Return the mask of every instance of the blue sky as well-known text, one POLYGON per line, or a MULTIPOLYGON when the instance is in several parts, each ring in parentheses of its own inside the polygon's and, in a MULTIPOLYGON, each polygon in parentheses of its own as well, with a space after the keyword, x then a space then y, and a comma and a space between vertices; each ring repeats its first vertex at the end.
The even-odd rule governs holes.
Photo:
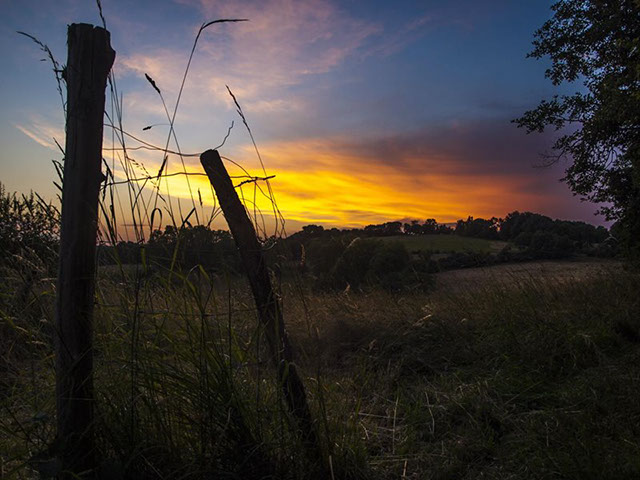
MULTIPOLYGON (((117 55, 114 71, 123 100, 125 129, 150 142, 164 145, 168 127, 160 125, 144 132, 145 125, 167 122, 161 103, 143 75, 152 75, 172 110, 195 34, 202 22, 219 18, 248 18, 250 22, 212 26, 204 32, 195 55, 175 125, 182 151, 197 153, 220 143, 232 121, 237 123, 221 152, 255 172, 259 164, 224 85, 229 85, 241 103, 269 172, 276 175, 272 185, 281 210, 293 229, 302 224, 353 225, 407 218, 450 220, 468 216, 502 216, 515 209, 536 211, 555 217, 601 222, 594 205, 578 201, 560 181, 566 164, 536 169, 552 140, 552 134, 528 136, 510 121, 557 91, 543 76, 547 63, 525 58, 535 31, 549 16, 551 1, 363 1, 295 0, 231 1, 188 0, 135 2, 103 0, 103 10, 117 55)), ((28 32, 50 46, 60 63, 66 59, 66 26, 71 23, 100 23, 94 1, 3 1, 0 23, 1 84, 0 139, 0 179, 9 191, 35 190, 50 198, 54 196, 52 159, 61 157, 51 138, 64 144, 64 120, 51 67, 37 47, 15 30, 28 32)), ((160 153, 137 151, 136 159, 152 172, 163 160, 160 153)), ((187 168, 197 171, 197 158, 186 158, 187 168)), ((184 186, 175 185, 176 195, 184 194, 184 186)))

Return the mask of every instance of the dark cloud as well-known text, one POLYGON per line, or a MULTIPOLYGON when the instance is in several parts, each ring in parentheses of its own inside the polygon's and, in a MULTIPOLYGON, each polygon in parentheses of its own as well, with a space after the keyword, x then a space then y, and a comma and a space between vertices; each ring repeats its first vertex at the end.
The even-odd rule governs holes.
MULTIPOLYGON (((476 183, 494 187, 485 199, 487 204, 498 204, 503 191, 512 190, 516 184, 523 201, 511 206, 511 210, 533 210, 555 217, 603 223, 603 218, 593 216, 600 206, 579 200, 562 180, 565 170, 570 164, 570 160, 561 160, 550 166, 543 166, 546 162, 543 155, 550 152, 555 133, 528 134, 516 127, 509 119, 482 122, 478 121, 460 122, 437 128, 427 128, 380 138, 364 140, 342 140, 330 143, 331 148, 346 154, 360 164, 362 171, 375 171, 377 166, 390 167, 408 179, 407 188, 444 191, 458 191, 464 197, 464 185, 476 183), (451 184, 442 184, 441 178, 451 178, 451 184)), ((508 212, 495 212, 500 215, 508 212)))

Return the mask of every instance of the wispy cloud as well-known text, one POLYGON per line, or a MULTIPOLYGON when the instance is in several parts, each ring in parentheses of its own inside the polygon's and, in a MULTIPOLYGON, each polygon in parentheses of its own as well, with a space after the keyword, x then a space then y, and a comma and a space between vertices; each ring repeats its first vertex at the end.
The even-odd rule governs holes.
POLYGON ((29 122, 30 123, 14 124, 14 126, 33 141, 46 148, 59 152, 59 149, 56 145, 54 139, 61 145, 64 145, 65 139, 65 134, 63 129, 48 122, 43 118, 36 116, 32 116, 29 122))
MULTIPOLYGON (((301 2, 287 0, 237 2, 193 1, 187 2, 199 10, 203 18, 247 18, 251 21, 240 24, 211 26, 202 36, 189 78, 185 105, 202 103, 203 95, 210 104, 232 107, 224 85, 229 84, 244 102, 247 111, 268 112, 285 111, 292 108, 301 108, 305 102, 304 95, 295 95, 290 88, 304 83, 311 77, 328 73, 362 51, 369 40, 382 32, 382 25, 352 17, 333 3, 323 0, 301 2)), ((148 72, 168 94, 176 94, 185 66, 188 52, 165 47, 122 56, 118 60, 122 73, 133 73, 140 76, 148 72)))

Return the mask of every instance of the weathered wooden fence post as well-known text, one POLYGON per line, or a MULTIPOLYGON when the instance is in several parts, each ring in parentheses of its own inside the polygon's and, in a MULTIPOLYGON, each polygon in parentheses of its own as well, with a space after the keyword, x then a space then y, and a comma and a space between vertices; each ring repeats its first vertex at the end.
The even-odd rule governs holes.
POLYGON ((102 179, 101 166, 106 80, 116 55, 110 45, 110 34, 105 29, 86 24, 73 24, 68 27, 68 59, 64 75, 67 85, 67 110, 59 269, 57 283, 56 316, 56 395, 58 444, 61 448, 62 478, 76 478, 86 472, 91 476, 95 467, 93 405, 93 382, 92 323, 95 282, 95 261, 99 190, 102 179))
POLYGON ((214 189, 225 217, 240 253, 250 284, 257 308, 259 319, 264 328, 273 359, 288 407, 298 423, 303 436, 303 440, 307 447, 316 457, 320 457, 320 448, 307 401, 304 385, 293 362, 292 350, 285 329, 278 297, 273 290, 269 274, 255 230, 237 194, 218 152, 214 150, 209 150, 200 155, 201 162, 214 189))

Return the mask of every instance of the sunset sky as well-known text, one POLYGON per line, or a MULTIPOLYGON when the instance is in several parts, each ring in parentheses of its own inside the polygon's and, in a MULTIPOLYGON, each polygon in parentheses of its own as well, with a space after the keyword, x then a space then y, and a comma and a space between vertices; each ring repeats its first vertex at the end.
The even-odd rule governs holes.
MULTIPOLYGON (((460 218, 502 216, 512 210, 529 210, 556 217, 602 223, 604 219, 594 216, 597 206, 579 201, 560 180, 566 165, 538 168, 554 134, 528 136, 510 121, 552 94, 572 91, 555 89, 543 76, 548 63, 526 58, 534 32, 549 16, 551 1, 477 0, 374 1, 284 0, 230 1, 200 0, 150 1, 102 0, 103 10, 117 55, 114 71, 123 101, 125 130, 151 143, 164 146, 169 128, 163 124, 143 132, 143 126, 167 123, 162 103, 143 75, 149 74, 161 89, 171 112, 196 32, 202 22, 219 18, 248 18, 250 22, 215 25, 204 31, 197 48, 174 127, 183 152, 198 153, 220 144, 233 120, 236 124, 220 153, 237 161, 252 173, 260 172, 259 161, 225 86, 229 85, 242 106, 262 156, 277 202, 291 232, 310 222, 331 226, 358 226, 392 220, 434 218, 445 223, 460 218)), ((71 23, 101 23, 94 1, 85 0, 33 1, 0 0, 1 105, 0 116, 0 180, 9 191, 36 191, 48 198, 55 197, 53 160, 62 157, 52 138, 64 145, 64 119, 51 67, 35 44, 15 31, 26 31, 50 46, 60 63, 66 60, 66 26, 71 23)), ((158 172, 163 153, 138 150, 129 153, 150 172, 158 172)), ((192 177, 192 188, 201 188, 204 202, 212 201, 205 177, 192 177)), ((184 182, 177 179, 170 186, 175 197, 189 195, 184 182)), ((197 156, 184 158, 188 171, 201 171, 197 156)), ((177 157, 169 156, 171 172, 183 167, 177 157)))

